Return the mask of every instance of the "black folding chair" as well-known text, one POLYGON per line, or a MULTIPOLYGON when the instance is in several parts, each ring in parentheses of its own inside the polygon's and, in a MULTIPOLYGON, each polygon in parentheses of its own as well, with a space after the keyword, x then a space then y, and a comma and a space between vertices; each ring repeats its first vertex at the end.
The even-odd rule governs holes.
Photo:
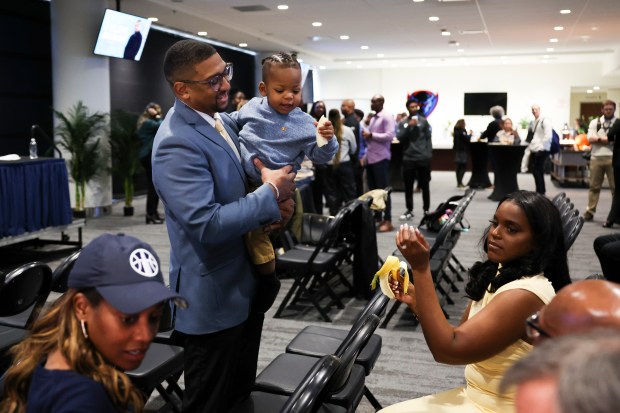
MULTIPOLYGON (((358 330, 349 335, 348 339, 341 344, 334 355, 340 359, 340 366, 329 383, 327 403, 335 404, 346 408, 346 412, 354 412, 364 394, 364 368, 354 363, 361 350, 366 344, 378 326, 380 318, 373 314, 369 314, 366 319, 361 322, 358 330)), ((315 364, 316 358, 297 354, 283 353, 278 356, 256 377, 255 390, 270 393, 285 395, 291 395, 315 364)))
POLYGON ((6 274, 0 274, 0 375, 9 367, 11 360, 7 350, 25 338, 37 318, 49 295, 52 275, 52 271, 46 264, 39 262, 33 262, 20 266, 6 274))
MULTIPOLYGON (((286 352, 314 357, 320 357, 327 354, 335 354, 339 346, 358 330, 360 323, 363 323, 370 313, 382 317, 385 312, 389 298, 383 294, 379 288, 374 295, 356 318, 350 330, 345 330, 321 326, 307 326, 293 338, 286 348, 286 352)), ((354 363, 361 365, 364 369, 366 377, 370 374, 381 352, 382 342, 381 335, 373 334, 366 345, 362 348, 354 363)), ((374 408, 378 410, 383 407, 370 390, 364 385, 364 394, 374 408)))
POLYGON ((230 413, 248 413, 269 412, 292 413, 343 413, 347 411, 344 407, 332 404, 324 404, 329 383, 340 366, 340 360, 333 355, 325 355, 316 361, 316 362, 293 393, 289 396, 258 391, 253 391, 248 398, 234 408, 230 413))

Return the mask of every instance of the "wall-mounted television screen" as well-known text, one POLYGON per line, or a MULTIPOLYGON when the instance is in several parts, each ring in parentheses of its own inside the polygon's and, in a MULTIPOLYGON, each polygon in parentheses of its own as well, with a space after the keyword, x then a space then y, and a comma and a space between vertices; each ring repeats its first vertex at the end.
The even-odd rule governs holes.
POLYGON ((489 115, 491 107, 498 105, 503 107, 507 114, 507 93, 464 93, 464 115, 489 115))
POLYGON ((98 55, 134 60, 139 61, 151 26, 151 20, 144 18, 108 9, 105 12, 96 43, 94 53, 98 55))

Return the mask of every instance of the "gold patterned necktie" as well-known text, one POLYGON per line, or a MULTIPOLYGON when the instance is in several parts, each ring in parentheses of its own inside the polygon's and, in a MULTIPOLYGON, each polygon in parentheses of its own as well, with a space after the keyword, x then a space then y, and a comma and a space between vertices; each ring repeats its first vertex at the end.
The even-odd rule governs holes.
POLYGON ((229 145, 235 154, 237 158, 239 161, 241 160, 240 155, 234 143, 223 126, 222 122, 219 118, 215 118, 215 128, 226 141, 229 145))

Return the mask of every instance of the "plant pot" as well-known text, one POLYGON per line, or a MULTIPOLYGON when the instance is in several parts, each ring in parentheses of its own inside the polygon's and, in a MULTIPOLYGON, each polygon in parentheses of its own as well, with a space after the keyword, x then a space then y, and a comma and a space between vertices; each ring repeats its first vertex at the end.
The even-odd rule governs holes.
POLYGON ((132 206, 124 206, 123 209, 123 216, 133 216, 134 214, 134 207, 132 206))
POLYGON ((80 210, 72 209, 72 214, 73 218, 77 218, 81 219, 82 218, 86 218, 86 210, 80 210))

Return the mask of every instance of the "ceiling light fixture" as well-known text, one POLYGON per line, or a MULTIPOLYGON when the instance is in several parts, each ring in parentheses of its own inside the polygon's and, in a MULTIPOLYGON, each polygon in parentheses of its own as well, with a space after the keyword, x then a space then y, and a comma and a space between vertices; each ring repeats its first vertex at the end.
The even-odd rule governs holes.
POLYGON ((313 21, 312 26, 317 27, 321 27, 322 25, 322 23, 320 22, 314 22, 313 21))
POLYGON ((363 50, 368 50, 369 48, 370 47, 366 45, 362 45, 360 48, 363 50))
POLYGON ((562 26, 555 26, 554 29, 556 31, 560 31, 564 30, 564 27, 562 26))
POLYGON ((203 36, 207 36, 207 32, 205 31, 201 31, 196 33, 198 34, 196 35, 203 36))
POLYGON ((569 9, 564 9, 560 10, 560 13, 563 14, 570 14, 571 12, 571 10, 569 9))
POLYGON ((464 52, 464 49, 457 49, 457 52, 461 53, 464 52))
POLYGON ((383 53, 379 53, 378 55, 377 53, 377 57, 381 58, 385 56, 383 53))
POLYGON ((441 35, 444 36, 450 36, 451 34, 451 32, 446 30, 447 29, 442 29, 441 31, 441 35))
POLYGON ((547 50, 545 51, 549 52, 553 52, 554 50, 554 48, 550 47, 545 49, 547 50))
POLYGON ((439 21, 439 17, 435 16, 431 16, 427 19, 430 21, 434 22, 439 21))
POLYGON ((599 86, 595 86, 594 85, 593 90, 600 90, 600 87, 599 86))
POLYGON ((594 92, 593 91, 592 89, 587 89, 586 93, 590 94, 594 92))
POLYGON ((239 47, 246 47, 249 45, 246 43, 239 43, 239 47))
POLYGON ((356 68, 360 69, 364 67, 362 65, 358 65, 357 64, 356 68))
POLYGON ((353 62, 349 61, 344 62, 347 64, 351 64, 353 62))
POLYGON ((148 20, 152 22, 158 22, 159 19, 156 17, 149 17, 148 20))
POLYGON ((341 35, 340 38, 342 40, 348 40, 350 37, 347 35, 341 35))
POLYGON ((424 0, 413 0, 414 3, 417 3, 424 2, 424 0))
POLYGON ((557 43, 559 40, 556 38, 551 38, 550 37, 549 42, 553 43, 557 43))
POLYGON ((278 5, 277 8, 279 10, 288 10, 289 6, 284 4, 280 5, 278 5))

